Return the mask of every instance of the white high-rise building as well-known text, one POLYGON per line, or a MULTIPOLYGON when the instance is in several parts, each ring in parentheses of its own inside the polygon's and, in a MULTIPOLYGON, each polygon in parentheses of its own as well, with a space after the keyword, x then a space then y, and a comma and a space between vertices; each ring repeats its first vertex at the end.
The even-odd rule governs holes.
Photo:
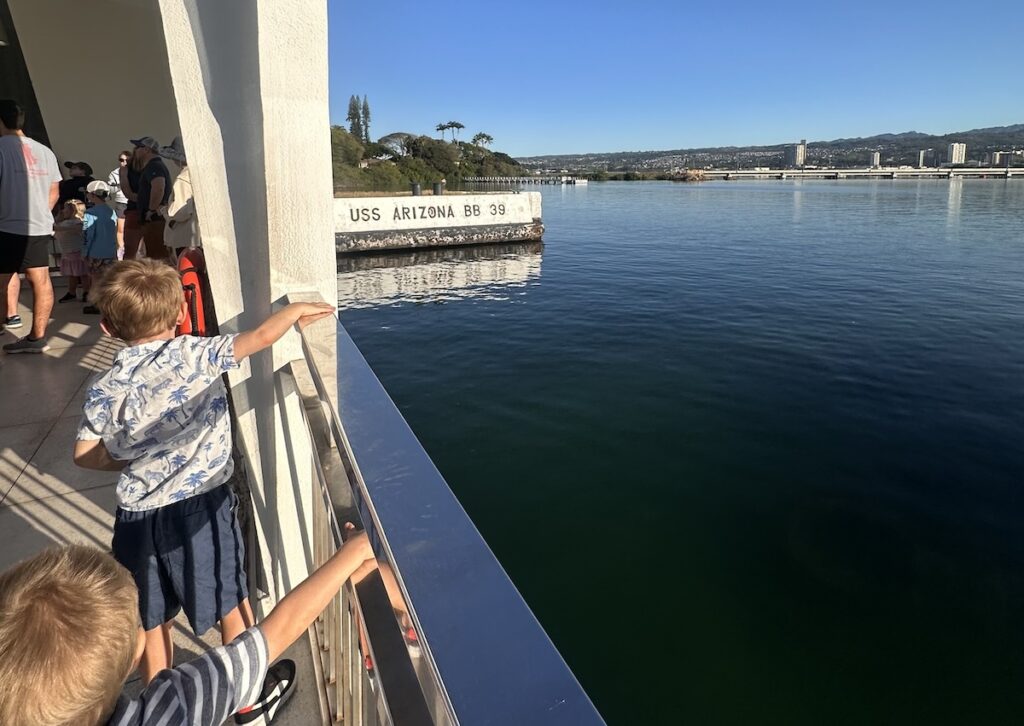
POLYGON ((789 168, 801 168, 805 165, 806 159, 806 140, 801 140, 799 144, 786 147, 785 152, 785 165, 789 168))
POLYGON ((963 164, 966 160, 966 144, 964 143, 955 142, 948 145, 947 160, 949 164, 963 164))
POLYGON ((920 150, 918 153, 918 162, 917 164, 918 168, 925 168, 925 162, 927 151, 925 150, 920 150))
POLYGON ((880 167, 880 152, 875 151, 870 153, 870 160, 869 167, 876 168, 880 167))

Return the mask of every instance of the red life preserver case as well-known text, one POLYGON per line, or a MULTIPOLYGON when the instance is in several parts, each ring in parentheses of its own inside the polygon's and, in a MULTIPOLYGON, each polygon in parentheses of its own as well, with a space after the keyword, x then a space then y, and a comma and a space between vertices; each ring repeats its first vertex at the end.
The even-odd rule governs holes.
POLYGON ((198 248, 193 248, 185 251, 178 260, 178 270, 181 277, 188 314, 182 324, 177 327, 177 334, 204 336, 211 334, 207 324, 207 301, 205 279, 206 270, 204 256, 202 250, 198 248))

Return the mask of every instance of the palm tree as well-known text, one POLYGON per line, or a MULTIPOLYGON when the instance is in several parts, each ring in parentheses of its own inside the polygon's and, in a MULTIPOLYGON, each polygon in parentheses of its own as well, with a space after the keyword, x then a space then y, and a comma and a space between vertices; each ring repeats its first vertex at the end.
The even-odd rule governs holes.
POLYGON ((457 140, 457 132, 465 128, 465 126, 459 122, 455 121, 449 121, 447 125, 452 131, 453 137, 453 143, 457 140))
POLYGON ((479 132, 472 137, 471 143, 477 146, 485 147, 492 143, 493 143, 493 137, 483 132, 479 132))
POLYGON ((441 135, 442 140, 444 140, 444 132, 452 127, 450 122, 448 123, 441 123, 437 124, 436 129, 441 135))

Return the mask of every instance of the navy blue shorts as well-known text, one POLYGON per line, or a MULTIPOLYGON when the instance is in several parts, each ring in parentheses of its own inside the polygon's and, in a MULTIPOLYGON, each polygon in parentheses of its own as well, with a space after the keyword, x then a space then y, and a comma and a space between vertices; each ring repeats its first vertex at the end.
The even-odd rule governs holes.
POLYGON ((237 607, 248 594, 244 565, 244 545, 236 514, 238 501, 228 485, 221 485, 210 491, 157 509, 136 512, 118 508, 115 517, 112 549, 115 559, 132 573, 139 591, 140 611, 144 629, 150 630, 172 619, 183 609, 194 632, 201 636, 225 615, 237 607))

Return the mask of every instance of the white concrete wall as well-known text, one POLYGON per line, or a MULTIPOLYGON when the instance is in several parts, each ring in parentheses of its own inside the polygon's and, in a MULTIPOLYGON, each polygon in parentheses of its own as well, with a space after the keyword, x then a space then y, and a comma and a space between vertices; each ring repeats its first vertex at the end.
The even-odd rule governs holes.
MULTIPOLYGON (((180 131, 187 150, 218 319, 226 333, 258 325, 287 293, 304 292, 329 301, 337 300, 328 109, 326 2, 318 0, 11 0, 11 9, 47 129, 59 158, 88 161, 99 176, 114 168, 118 151, 135 135, 152 135, 165 144, 180 131)), ((306 575, 310 559, 311 451, 301 423, 301 405, 286 364, 302 354, 295 333, 279 345, 247 362, 230 380, 238 421, 238 443, 247 456, 264 562, 272 568, 271 594, 280 597, 306 575)), ((334 373, 334 327, 321 323, 316 342, 322 370, 334 373)))
POLYGON ((159 12, 156 0, 132 2, 109 0, 8 0, 49 138, 60 161, 79 160, 92 164, 96 178, 103 178, 117 166, 117 154, 130 146, 129 139, 149 134, 162 143, 169 143, 179 132, 159 12))
MULTIPOLYGON (((336 299, 327 77, 327 18, 324 0, 159 0, 177 111, 188 156, 218 319, 227 332, 253 327, 271 313, 272 304, 288 293, 311 291, 330 302, 336 299)), ((231 378, 240 442, 250 461, 265 561, 274 561, 275 595, 281 595, 307 575, 312 473, 309 444, 296 422, 300 403, 287 375, 276 374, 288 361, 302 355, 295 334, 252 362, 231 378)), ((336 364, 330 355, 318 365, 330 369, 336 364)), ((326 337, 333 335, 332 325, 320 327, 326 337)))

